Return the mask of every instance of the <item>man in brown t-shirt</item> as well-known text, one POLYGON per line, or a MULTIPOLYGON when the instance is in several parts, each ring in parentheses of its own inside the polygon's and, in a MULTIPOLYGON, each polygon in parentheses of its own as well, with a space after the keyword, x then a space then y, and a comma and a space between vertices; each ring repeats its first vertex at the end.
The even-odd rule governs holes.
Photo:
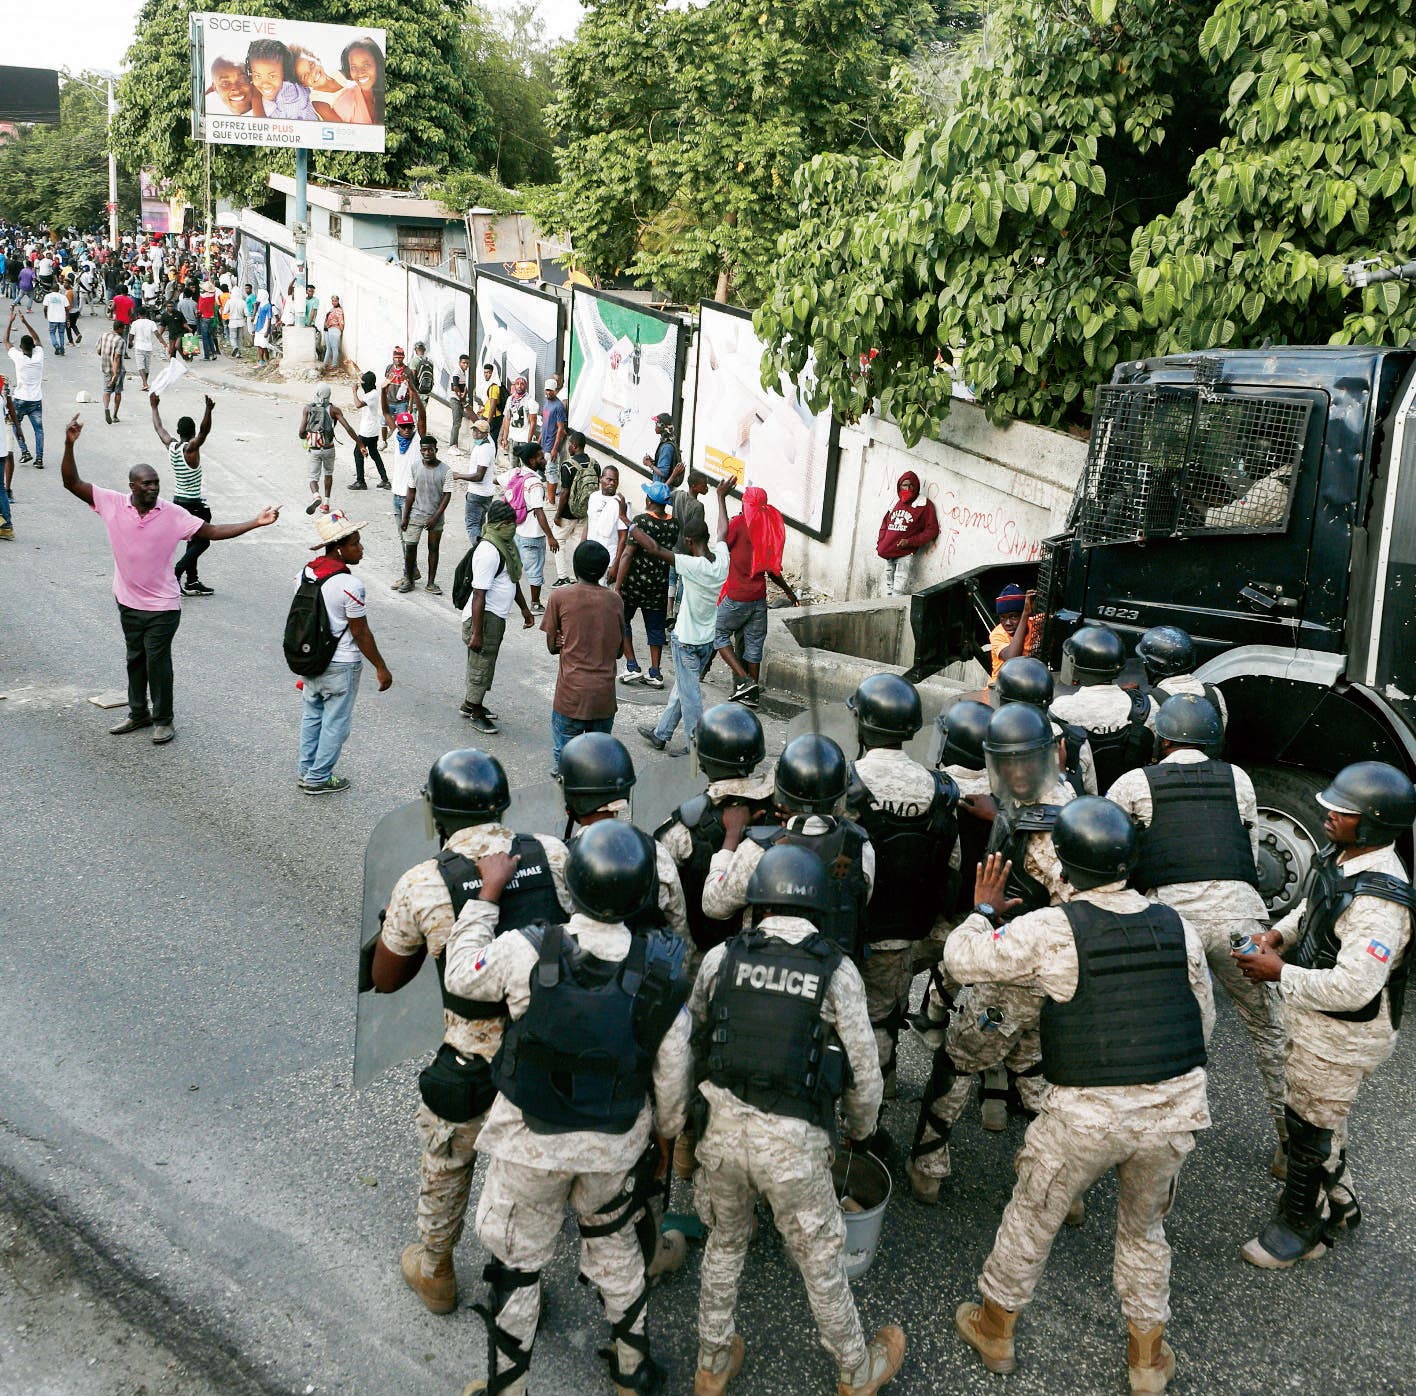
POLYGON ((624 636, 623 599, 612 589, 599 585, 611 562, 607 549, 600 543, 585 540, 576 547, 573 559, 576 584, 550 591, 542 624, 549 652, 560 659, 551 717, 553 773, 558 773, 561 750, 572 737, 587 732, 611 732, 617 706, 615 688, 617 662, 624 636))

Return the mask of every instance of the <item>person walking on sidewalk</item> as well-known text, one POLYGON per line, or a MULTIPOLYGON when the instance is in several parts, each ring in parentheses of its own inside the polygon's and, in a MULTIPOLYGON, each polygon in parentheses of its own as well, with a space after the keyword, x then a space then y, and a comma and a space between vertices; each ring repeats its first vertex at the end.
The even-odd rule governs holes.
POLYGON ((298 434, 305 442, 309 456, 308 475, 309 487, 313 497, 305 513, 329 512, 332 489, 336 424, 342 427, 355 446, 356 455, 364 450, 357 434, 339 407, 330 405, 331 391, 327 384, 315 388, 314 400, 304 408, 298 434))
POLYGON ((77 414, 67 426, 61 469, 63 486, 97 513, 107 529, 115 563, 114 590, 127 647, 129 717, 109 730, 115 736, 152 726, 154 745, 173 740, 173 678, 171 646, 181 618, 181 594, 170 562, 176 546, 196 536, 209 541, 233 538, 277 522, 279 509, 268 505, 253 519, 233 524, 210 523, 159 497, 159 475, 150 465, 140 464, 130 468, 127 494, 92 485, 79 477, 73 449, 84 427, 77 414))
POLYGON ((356 448, 354 454, 355 482, 349 487, 353 490, 364 490, 368 488, 365 478, 365 459, 372 460, 379 474, 378 488, 390 489, 390 482, 380 454, 380 437, 382 426, 382 414, 377 395, 377 375, 367 370, 354 390, 354 405, 357 413, 356 420, 357 445, 364 447, 362 452, 356 448))
POLYGON ((339 297, 335 295, 330 297, 330 307, 324 318, 323 327, 324 351, 322 365, 324 371, 338 368, 340 360, 340 348, 342 336, 345 326, 345 313, 340 303, 339 297))
POLYGON ((364 552, 359 530, 367 524, 351 521, 337 510, 315 520, 318 541, 310 547, 322 554, 303 569, 296 588, 304 581, 318 582, 332 635, 340 637, 326 671, 304 681, 298 764, 298 787, 309 796, 345 792, 352 782, 333 773, 348 736, 365 657, 374 665, 380 692, 386 691, 394 682, 368 624, 365 585, 349 570, 362 560, 364 552))
POLYGON ((44 433, 42 415, 44 352, 38 345, 35 331, 16 307, 12 307, 3 342, 14 366, 13 397, 15 431, 21 450, 21 462, 33 460, 36 469, 44 469, 44 433), (18 350, 11 345, 13 325, 17 316, 28 333, 21 336, 18 350), (31 420, 35 441, 33 457, 25 443, 23 425, 26 419, 31 420))
POLYGON ((421 464, 404 499, 401 526, 405 565, 403 582, 396 590, 407 593, 413 589, 413 575, 417 568, 417 549, 420 536, 426 531, 429 569, 425 590, 436 595, 442 594, 436 578, 444 519, 451 496, 450 468, 438 458, 437 438, 425 434, 420 441, 421 464))
POLYGON ((109 424, 118 420, 125 375, 124 361, 127 350, 127 344, 121 327, 115 320, 111 329, 102 336, 98 345, 102 382, 102 397, 105 420, 109 424))
POLYGON ((56 356, 64 356, 68 318, 68 301, 63 291, 54 286, 46 293, 43 303, 51 345, 56 356))
MULTIPOLYGON (((201 457, 201 449, 211 430, 214 402, 210 395, 204 398, 204 415, 199 429, 188 415, 179 418, 176 427, 176 438, 166 431, 161 421, 158 394, 150 394, 153 425, 163 445, 168 448, 174 483, 173 503, 205 522, 210 522, 212 515, 204 496, 201 457)), ((198 559, 211 546, 208 539, 193 537, 173 569, 183 595, 197 597, 213 595, 213 589, 201 583, 198 576, 198 559)))
POLYGON ((497 734, 496 715, 485 707, 485 696, 494 683, 498 655, 505 632, 505 622, 514 603, 520 609, 525 630, 533 627, 536 622, 520 590, 521 562, 515 539, 516 516, 511 504, 499 498, 488 507, 481 538, 473 550, 471 573, 472 591, 463 612, 463 638, 468 650, 464 701, 460 710, 477 732, 488 735, 497 734))

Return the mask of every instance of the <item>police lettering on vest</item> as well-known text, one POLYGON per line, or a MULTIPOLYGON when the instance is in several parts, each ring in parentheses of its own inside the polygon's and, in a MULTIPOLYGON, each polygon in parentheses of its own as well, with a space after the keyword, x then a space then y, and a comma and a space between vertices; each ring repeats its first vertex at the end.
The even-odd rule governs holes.
POLYGON ((1248 834, 1239 815, 1233 768, 1220 760, 1189 763, 1166 762, 1146 768, 1143 773, 1151 792, 1152 814, 1150 825, 1140 830, 1141 858, 1130 880, 1140 890, 1202 881, 1236 881, 1257 887, 1258 879, 1248 834))
POLYGON ((747 983, 753 988, 795 995, 812 999, 816 997, 820 988, 820 976, 813 973, 741 962, 736 965, 735 985, 739 987, 747 983))

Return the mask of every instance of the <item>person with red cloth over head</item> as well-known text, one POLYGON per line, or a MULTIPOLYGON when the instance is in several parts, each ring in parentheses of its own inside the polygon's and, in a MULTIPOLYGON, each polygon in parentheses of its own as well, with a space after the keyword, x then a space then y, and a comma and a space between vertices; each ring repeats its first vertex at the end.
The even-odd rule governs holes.
POLYGON ((916 553, 935 540, 941 531, 933 502, 922 497, 919 477, 912 471, 906 471, 897 480, 897 499, 886 511, 878 534, 877 553, 884 563, 884 590, 887 595, 910 595, 913 565, 916 553))

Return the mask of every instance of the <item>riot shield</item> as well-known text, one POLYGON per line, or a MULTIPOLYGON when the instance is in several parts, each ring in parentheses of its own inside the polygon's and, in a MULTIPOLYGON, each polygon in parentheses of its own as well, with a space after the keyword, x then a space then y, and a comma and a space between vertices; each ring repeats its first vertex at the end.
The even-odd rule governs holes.
POLYGON ((536 835, 547 835, 564 841, 567 833, 567 815, 563 790, 558 781, 550 780, 513 790, 511 805, 503 821, 517 832, 536 835))
POLYGON ((675 758, 665 758, 651 754, 647 758, 635 751, 636 782, 631 801, 631 821, 644 832, 652 834, 681 804, 707 790, 708 779, 699 769, 691 747, 689 754, 675 758))
POLYGON ((390 1067, 421 1054, 431 1054, 442 1038, 441 1000, 435 967, 426 961, 413 981, 394 994, 375 994, 367 979, 367 966, 381 926, 381 916, 400 877, 411 867, 437 855, 438 843, 426 820, 425 802, 420 797, 384 816, 376 826, 365 851, 363 901, 359 946, 359 966, 354 1063, 354 1085, 361 1088, 390 1067))
MULTIPOLYGON (((787 742, 798 736, 812 732, 831 738, 840 746, 848 760, 855 760, 859 752, 855 715, 842 702, 808 708, 796 716, 788 726, 787 742)), ((938 734, 932 721, 927 721, 921 729, 903 748, 912 759, 932 769, 940 744, 938 734)))

